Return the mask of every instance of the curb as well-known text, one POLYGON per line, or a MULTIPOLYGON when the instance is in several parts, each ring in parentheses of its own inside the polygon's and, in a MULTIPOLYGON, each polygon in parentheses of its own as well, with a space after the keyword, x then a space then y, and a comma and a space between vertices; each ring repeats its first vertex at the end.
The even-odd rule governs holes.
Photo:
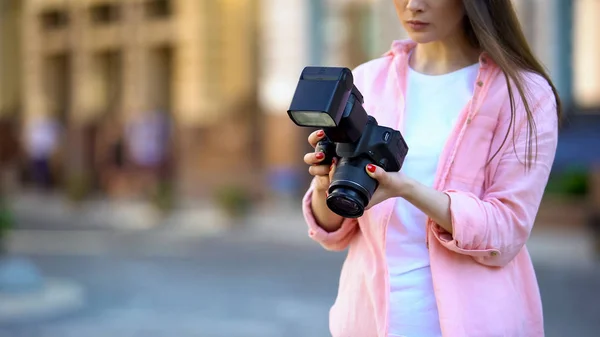
POLYGON ((114 230, 121 231, 139 231, 152 230, 158 228, 168 228, 176 230, 189 230, 197 232, 207 231, 212 232, 218 229, 224 221, 219 213, 212 208, 201 204, 194 207, 187 207, 176 209, 166 216, 157 211, 152 205, 143 202, 129 201, 104 201, 92 202, 78 206, 71 205, 58 198, 49 198, 47 203, 43 197, 25 197, 12 199, 10 205, 16 223, 15 230, 19 230, 100 231, 114 230))

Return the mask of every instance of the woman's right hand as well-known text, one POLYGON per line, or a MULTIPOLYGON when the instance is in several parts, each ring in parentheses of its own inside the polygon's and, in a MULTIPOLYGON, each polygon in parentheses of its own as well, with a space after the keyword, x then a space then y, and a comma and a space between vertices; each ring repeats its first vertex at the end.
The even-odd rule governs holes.
MULTIPOLYGON (((335 170, 336 158, 333 159, 333 163, 331 165, 327 164, 327 165, 320 164, 325 158, 325 153, 314 151, 316 152, 307 153, 304 157, 304 162, 309 165, 309 173, 315 177, 314 190, 319 193, 325 193, 328 189, 335 170)), ((316 149, 317 143, 326 136, 323 130, 319 130, 309 134, 308 141, 311 146, 316 149)))
MULTIPOLYGON (((308 153, 303 157, 306 164, 310 165, 309 169, 309 173, 315 177, 314 188, 311 201, 311 207, 313 215, 318 224, 327 232, 333 232, 337 230, 341 227, 343 218, 331 211, 326 204, 327 192, 335 170, 336 164, 336 158, 331 165, 324 165, 320 163, 325 159, 325 153, 316 151, 308 153)), ((316 148, 318 142, 325 137, 323 130, 319 130, 309 134, 308 141, 313 148, 316 148)))

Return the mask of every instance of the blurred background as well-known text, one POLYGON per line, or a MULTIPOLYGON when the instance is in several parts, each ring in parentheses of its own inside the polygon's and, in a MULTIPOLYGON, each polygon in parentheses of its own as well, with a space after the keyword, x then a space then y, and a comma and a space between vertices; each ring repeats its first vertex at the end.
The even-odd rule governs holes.
MULTIPOLYGON (((0 0, 0 336, 328 336, 327 310, 333 302, 344 253, 327 253, 307 238, 299 201, 311 181, 301 157, 309 149, 305 139, 311 130, 294 126, 286 112, 301 71, 305 65, 354 66, 385 53, 393 40, 406 37, 395 16, 392 0, 0 0)), ((600 0, 520 0, 515 2, 529 41, 553 77, 566 108, 555 167, 528 247, 535 263, 545 307, 547 336, 598 336, 600 308, 600 126, 600 0)))

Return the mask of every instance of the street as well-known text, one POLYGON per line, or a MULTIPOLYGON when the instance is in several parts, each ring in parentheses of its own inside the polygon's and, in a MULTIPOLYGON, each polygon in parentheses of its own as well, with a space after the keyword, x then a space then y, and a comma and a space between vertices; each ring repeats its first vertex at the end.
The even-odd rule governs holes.
MULTIPOLYGON (((140 336, 265 337, 328 336, 327 314, 335 296, 338 273, 345 254, 327 252, 314 245, 260 240, 241 232, 204 238, 173 234, 170 239, 159 240, 161 233, 92 233, 76 232, 64 240, 63 250, 22 250, 47 276, 75 280, 85 287, 87 294, 84 309, 70 315, 33 321, 26 321, 0 326, 0 336, 21 337, 81 337, 110 336, 119 337, 140 336), (89 251, 68 248, 77 235, 81 235, 81 242, 89 247, 89 251), (97 248, 105 245, 108 249, 101 251, 97 248)), ((600 328, 599 292, 600 270, 596 269, 546 265, 537 268, 545 307, 547 336, 596 336, 600 328)), ((62 234, 52 233, 40 238, 50 244, 62 234)))

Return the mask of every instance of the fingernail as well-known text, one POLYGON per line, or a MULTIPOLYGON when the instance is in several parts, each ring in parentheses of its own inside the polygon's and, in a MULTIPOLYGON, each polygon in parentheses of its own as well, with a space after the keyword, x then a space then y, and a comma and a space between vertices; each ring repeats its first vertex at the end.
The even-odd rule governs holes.
POLYGON ((319 130, 317 133, 318 138, 319 137, 323 137, 324 136, 324 132, 323 130, 319 130))
POLYGON ((315 154, 316 158, 320 160, 324 158, 325 156, 323 152, 319 152, 315 154))
POLYGON ((334 157, 332 160, 332 165, 336 165, 337 163, 337 158, 334 157))
POLYGON ((367 170, 372 173, 375 173, 376 169, 376 167, 372 164, 368 164, 367 166, 367 170))

